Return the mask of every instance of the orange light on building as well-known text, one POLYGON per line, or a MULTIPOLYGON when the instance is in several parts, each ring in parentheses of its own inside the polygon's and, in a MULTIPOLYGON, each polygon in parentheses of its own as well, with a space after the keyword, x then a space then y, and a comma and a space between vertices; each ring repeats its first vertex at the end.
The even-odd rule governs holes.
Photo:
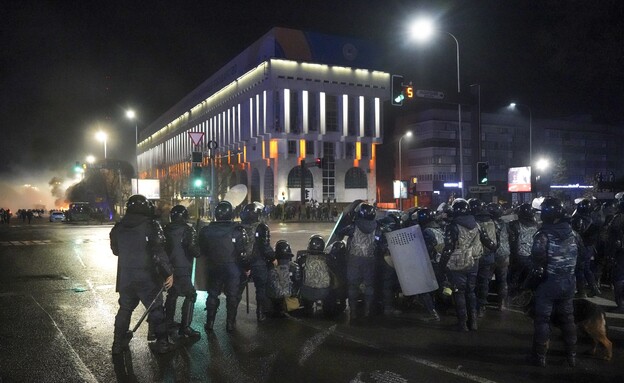
POLYGON ((270 150, 269 152, 270 158, 277 158, 278 156, 278 142, 276 139, 272 139, 271 141, 270 139, 270 150))
POLYGON ((356 142, 355 145, 355 158, 358 160, 362 159, 361 158, 361 142, 356 142))
POLYGON ((300 142, 299 161, 305 159, 306 153, 306 141, 303 139, 301 139, 300 142))

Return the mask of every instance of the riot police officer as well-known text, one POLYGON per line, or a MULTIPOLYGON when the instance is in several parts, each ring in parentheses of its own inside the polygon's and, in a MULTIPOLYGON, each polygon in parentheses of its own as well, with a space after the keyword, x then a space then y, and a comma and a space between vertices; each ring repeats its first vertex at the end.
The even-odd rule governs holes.
MULTIPOLYGON (((436 219, 434 212, 427 208, 423 208, 416 213, 417 221, 421 228, 423 236, 430 260, 432 264, 438 285, 442 286, 444 279, 439 270, 440 253, 443 249, 444 245, 444 234, 442 229, 436 219)), ((428 312, 428 316, 423 318, 426 321, 432 321, 439 322, 440 318, 434 302, 434 292, 421 294, 420 295, 424 305, 428 312)))
POLYGON ((220 201, 215 208, 215 220, 200 230, 199 237, 199 244, 201 252, 201 257, 205 257, 207 270, 197 270, 207 274, 207 286, 208 296, 206 302, 207 319, 204 327, 207 332, 212 332, 219 303, 219 294, 223 291, 226 296, 226 308, 227 312, 226 327, 227 332, 233 332, 235 327, 237 311, 240 300, 240 286, 241 274, 246 271, 243 265, 243 257, 245 253, 246 239, 246 232, 240 224, 233 222, 233 207, 228 201, 220 201))
POLYGON ((478 316, 482 318, 485 314, 489 289, 489 285, 492 275, 495 263, 495 256, 499 241, 498 231, 496 229, 496 225, 490 214, 485 208, 485 203, 475 198, 468 199, 468 201, 471 213, 475 218, 481 229, 485 231, 490 239, 494 242, 496 248, 492 249, 485 248, 479 261, 476 286, 475 290, 477 298, 478 316))
POLYGON ((454 294, 456 311, 458 319, 458 331, 478 330, 477 319, 477 306, 475 290, 479 258, 483 255, 483 246, 489 249, 495 249, 496 245, 481 228, 470 211, 468 201, 459 197, 452 202, 452 221, 445 227, 445 245, 441 259, 441 268, 449 270, 449 277, 456 290, 454 294))
POLYGON ((258 322, 263 322, 266 318, 266 313, 271 311, 271 303, 266 295, 266 289, 268 273, 268 265, 272 263, 275 259, 275 254, 270 244, 270 228, 264 223, 258 221, 263 210, 263 206, 257 202, 253 202, 244 206, 240 213, 241 222, 247 234, 248 241, 246 253, 246 262, 251 271, 250 275, 254 282, 256 301, 256 314, 258 322))
POLYGON ((569 221, 565 219, 562 203, 556 197, 546 197, 541 205, 541 217, 543 224, 534 236, 531 253, 531 278, 536 279, 534 295, 535 299, 535 308, 533 349, 532 353, 535 365, 546 366, 546 355, 550 334, 550 323, 553 312, 558 317, 564 340, 568 364, 572 367, 576 365, 576 353, 575 349, 577 339, 573 303, 576 282, 574 273, 579 252, 582 251, 582 240, 578 234, 573 231, 569 221))
POLYGON ((533 236, 536 232, 538 227, 531 204, 527 203, 523 203, 517 209, 517 220, 514 220, 509 223, 510 264, 510 295, 515 295, 519 292, 524 280, 530 271, 531 262, 530 261, 531 248, 533 241, 533 236))
MULTIPOLYGON (((486 209, 492 218, 496 227, 496 236, 498 243, 498 247, 495 253, 494 259, 493 270, 495 277, 497 288, 498 299, 497 304, 497 308, 500 312, 507 307, 508 287, 508 271, 510 251, 508 225, 502 218, 503 212, 501 206, 497 203, 492 202, 486 205, 486 209)), ((489 283, 483 286, 488 288, 484 293, 486 297, 489 294, 489 283)))
POLYGON ((166 247, 170 261, 174 268, 174 275, 175 281, 167 296, 165 304, 165 311, 167 323, 170 327, 174 322, 175 314, 178 296, 185 296, 182 306, 181 320, 178 332, 179 336, 194 338, 200 337, 200 333, 190 327, 193 317, 194 307, 197 296, 196 291, 191 280, 194 259, 200 256, 196 230, 187 224, 189 216, 188 210, 183 205, 175 205, 170 212, 170 223, 163 228, 166 239, 166 247))
POLYGON ((112 251, 118 258, 117 281, 116 289, 119 293, 119 309, 115 319, 114 339, 112 347, 112 354, 120 354, 128 349, 128 332, 132 314, 140 301, 147 308, 153 301, 157 302, 148 315, 148 320, 153 328, 157 339, 152 348, 156 353, 166 353, 174 350, 174 345, 169 342, 162 300, 161 289, 163 277, 165 278, 165 288, 170 288, 174 283, 173 269, 167 256, 164 245, 165 239, 161 226, 154 218, 154 205, 142 195, 132 195, 126 203, 126 215, 113 228, 110 233, 110 244, 112 251))
POLYGON ((364 285, 364 317, 370 317, 374 298, 374 290, 376 262, 375 257, 378 242, 381 234, 376 219, 376 210, 374 206, 365 202, 361 202, 355 209, 355 218, 354 222, 343 229, 338 236, 348 236, 347 245, 348 252, 347 257, 347 266, 348 296, 350 311, 350 319, 354 320, 359 317, 356 307, 361 285, 364 285))
POLYGON ((615 302, 617 306, 616 311, 620 313, 624 313, 624 198, 620 198, 616 200, 617 211, 610 223, 608 228, 607 253, 608 262, 611 267, 611 277, 613 285, 615 302))
POLYGON ((595 255, 595 250, 598 242, 599 230, 599 226, 595 224, 591 216, 592 210, 591 200, 583 199, 578 204, 572 216, 571 222, 572 228, 582 237, 585 250, 583 258, 577 258, 576 277, 576 281, 577 297, 584 298, 588 296, 585 290, 589 286, 591 296, 600 295, 601 293, 593 272, 591 269, 591 260, 595 255))

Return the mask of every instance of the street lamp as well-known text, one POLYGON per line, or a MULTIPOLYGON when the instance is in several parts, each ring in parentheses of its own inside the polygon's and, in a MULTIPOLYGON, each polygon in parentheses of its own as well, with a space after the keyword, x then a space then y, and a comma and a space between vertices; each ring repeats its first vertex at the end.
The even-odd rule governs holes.
POLYGON ((95 162, 95 157, 92 155, 87 155, 86 160, 87 163, 91 165, 95 162))
POLYGON ((402 149, 402 141, 405 137, 409 137, 413 136, 411 131, 407 131, 406 133, 402 135, 399 139, 398 145, 399 167, 399 208, 402 212, 402 199, 403 201, 402 194, 402 188, 403 184, 402 175, 402 153, 401 155, 402 149))
MULTIPOLYGON (((452 33, 444 31, 437 30, 430 19, 422 18, 415 21, 411 28, 411 35, 416 41, 423 42, 428 40, 437 32, 444 33, 452 38, 456 45, 457 86, 458 98, 461 90, 460 81, 460 56, 459 43, 456 37, 452 33)), ((463 154, 462 123, 461 101, 458 99, 458 132, 459 148, 460 170, 460 174, 461 196, 464 197, 464 177, 463 154)))
POLYGON ((139 162, 138 155, 138 123, 136 119, 136 114, 134 110, 130 109, 126 111, 126 117, 130 120, 134 120, 135 122, 135 146, 136 164, 137 186, 137 194, 139 194, 139 165, 138 160, 139 162))
POLYGON ((104 158, 106 161, 107 155, 107 134, 103 131, 98 131, 96 134, 96 139, 104 144, 104 158))
POLYGON ((529 113, 529 166, 533 166, 532 157, 532 112, 530 106, 523 104, 513 102, 509 104, 509 108, 512 109, 516 109, 516 108, 521 106, 527 108, 527 109, 529 113))

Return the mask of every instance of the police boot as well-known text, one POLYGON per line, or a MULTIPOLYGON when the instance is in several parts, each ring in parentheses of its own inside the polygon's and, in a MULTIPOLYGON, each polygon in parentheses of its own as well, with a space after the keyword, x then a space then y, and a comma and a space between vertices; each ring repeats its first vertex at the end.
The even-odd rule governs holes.
POLYGON ((226 321, 226 330, 229 334, 230 333, 234 332, 235 328, 236 320, 236 313, 230 313, 228 310, 226 321))
POLYGON ((469 321, 470 327, 469 325, 470 330, 474 331, 478 330, 478 317, 477 310, 471 310, 469 314, 469 321))
POLYGON ((129 344, 130 338, 127 334, 126 330, 115 328, 114 335, 114 340, 112 346, 112 351, 111 349, 113 355, 121 354, 125 351, 129 350, 129 344))
POLYGON ((189 300, 185 300, 182 307, 182 316, 179 331, 178 329, 178 334, 187 338, 200 338, 201 336, 199 332, 190 327, 193 318, 194 306, 193 302, 189 300))
POLYGON ((163 334, 158 334, 156 342, 149 344, 152 351, 159 354, 163 354, 168 353, 175 350, 175 344, 170 342, 167 333, 163 334))
POLYGON ((458 315, 458 331, 461 332, 468 332, 469 330, 467 324, 467 317, 464 312, 464 315, 458 315))
POLYGON ((533 343, 532 358, 533 364, 540 367, 546 367, 546 360, 547 344, 535 343, 533 343))
POLYGON ((176 324, 174 320, 176 308, 177 300, 176 298, 170 297, 170 295, 168 295, 165 304, 164 309, 165 307, 165 317, 167 328, 175 327, 176 324))
POLYGON ((485 305, 481 305, 478 310, 478 318, 481 318, 485 317, 486 312, 486 308, 485 305))
POLYGON ((264 322, 266 319, 265 309, 263 305, 258 305, 256 312, 257 321, 260 322, 264 322))

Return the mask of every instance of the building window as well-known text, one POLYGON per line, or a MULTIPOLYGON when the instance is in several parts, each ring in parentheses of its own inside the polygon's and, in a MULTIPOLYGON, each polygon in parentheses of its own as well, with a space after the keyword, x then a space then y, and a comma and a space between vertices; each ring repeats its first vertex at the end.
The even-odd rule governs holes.
POLYGON ((274 129, 279 132, 282 131, 281 118, 281 111, 280 92, 275 90, 274 95, 274 129))
POLYGON ((327 94, 326 97, 326 130, 329 132, 338 132, 338 111, 337 98, 335 95, 331 95, 327 94))
POLYGON ((373 125, 374 117, 373 119, 374 109, 370 105, 370 100, 364 99, 363 106, 363 110, 362 114, 364 119, 364 136, 369 137, 373 137, 373 125))
POLYGON ((361 154, 362 158, 369 158, 369 145, 365 143, 361 143, 361 154))
POLYGON ((360 168, 355 167, 350 169, 346 172, 345 179, 345 189, 360 188, 367 188, 367 177, 365 172, 360 168))
POLYGON ((264 180, 264 203, 267 205, 272 205, 274 201, 274 175, 273 171, 271 167, 267 167, 265 171, 264 180))
POLYGON ((290 131, 293 133, 300 133, 299 118, 299 97, 297 92, 291 90, 290 93, 290 131))
POLYGON ((309 92, 308 103, 308 127, 309 131, 315 131, 315 132, 319 130, 319 125, 318 102, 318 95, 312 92, 309 92))
POLYGON ((345 154, 346 158, 351 159, 355 158, 355 144, 351 142, 347 142, 345 145, 345 154))
POLYGON ((347 122, 348 126, 348 136, 355 136, 359 135, 357 129, 356 121, 357 103, 357 97, 348 97, 348 112, 347 116, 348 116, 347 122))
POLYGON ((307 140, 306 141, 306 155, 314 155, 315 151, 315 145, 314 147, 315 141, 307 140))
POLYGON ((288 141, 287 142, 288 150, 288 154, 297 154, 297 141, 295 140, 290 140, 288 141))
POLYGON ((322 155, 325 160, 325 165, 322 169, 323 195, 323 199, 335 199, 335 146, 333 142, 324 142, 323 145, 323 155, 322 155))
MULTIPOLYGON (((301 166, 297 166, 292 168, 288 175, 287 186, 289 188, 301 188, 301 166)), ((311 171, 307 167, 305 170, 305 175, 304 188, 313 188, 313 179, 311 171)))

